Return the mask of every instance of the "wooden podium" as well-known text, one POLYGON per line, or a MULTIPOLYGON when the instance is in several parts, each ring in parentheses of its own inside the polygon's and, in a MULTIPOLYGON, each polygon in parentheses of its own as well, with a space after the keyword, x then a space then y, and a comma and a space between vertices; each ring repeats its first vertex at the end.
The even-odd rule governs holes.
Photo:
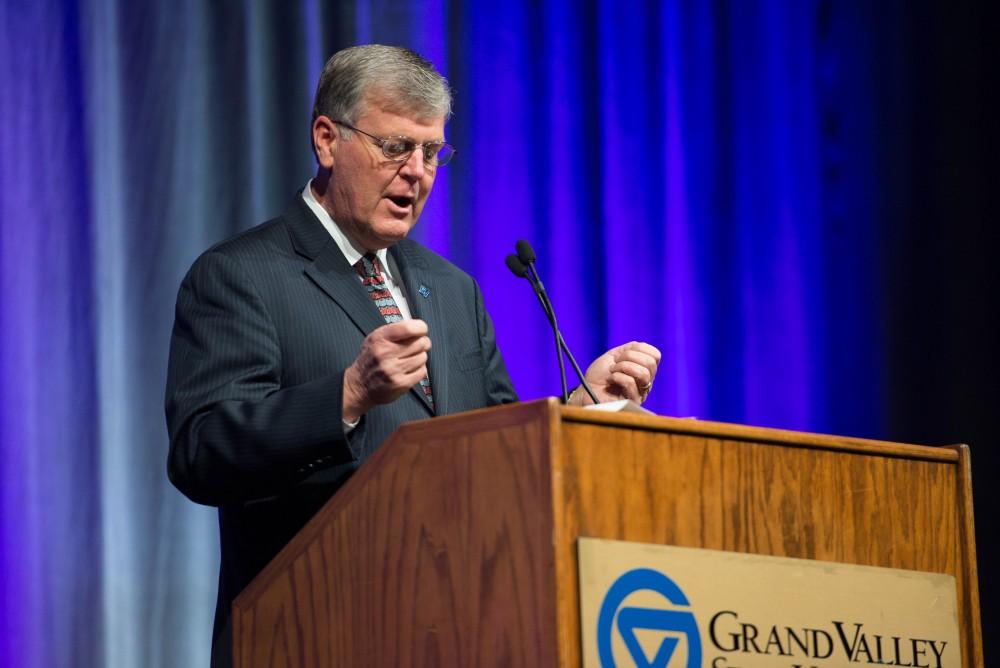
POLYGON ((234 666, 575 666, 581 664, 576 537, 583 536, 946 573, 956 577, 963 666, 983 666, 968 447, 933 448, 634 414, 613 414, 560 406, 551 399, 404 424, 234 601, 234 666))

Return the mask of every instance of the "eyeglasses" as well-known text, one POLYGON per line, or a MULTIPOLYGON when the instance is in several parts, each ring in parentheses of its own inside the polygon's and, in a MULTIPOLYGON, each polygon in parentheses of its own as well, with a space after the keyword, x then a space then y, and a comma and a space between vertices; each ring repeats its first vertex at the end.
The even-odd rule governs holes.
POLYGON ((407 160, 417 148, 421 149, 425 166, 434 167, 446 165, 458 151, 448 143, 437 141, 420 144, 410 137, 404 136, 392 136, 384 138, 370 134, 342 121, 333 121, 337 124, 370 138, 379 145, 385 157, 394 162, 402 162, 407 160))

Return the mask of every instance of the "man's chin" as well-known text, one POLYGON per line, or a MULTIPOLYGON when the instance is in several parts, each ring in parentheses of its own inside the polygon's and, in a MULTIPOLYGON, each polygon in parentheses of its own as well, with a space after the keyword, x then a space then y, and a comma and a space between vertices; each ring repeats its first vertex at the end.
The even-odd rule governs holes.
POLYGON ((371 236, 380 242, 381 247, 388 247, 404 239, 415 225, 416 221, 411 215, 401 219, 391 216, 375 222, 370 228, 371 236))

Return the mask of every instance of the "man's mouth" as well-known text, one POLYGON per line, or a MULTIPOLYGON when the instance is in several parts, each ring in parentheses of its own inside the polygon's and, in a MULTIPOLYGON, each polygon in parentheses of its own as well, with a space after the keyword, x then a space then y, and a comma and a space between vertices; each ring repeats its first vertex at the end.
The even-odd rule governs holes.
POLYGON ((401 209, 409 209, 414 204, 414 199, 412 196, 400 195, 391 195, 386 198, 396 206, 401 209))

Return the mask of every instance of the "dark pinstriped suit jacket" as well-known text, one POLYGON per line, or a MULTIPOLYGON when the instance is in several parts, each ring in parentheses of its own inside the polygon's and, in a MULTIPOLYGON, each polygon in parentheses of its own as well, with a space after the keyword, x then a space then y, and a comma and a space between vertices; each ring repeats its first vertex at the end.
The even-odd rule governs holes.
MULTIPOLYGON (((418 386, 394 402, 369 411, 348 438, 344 436, 341 413, 343 371, 354 359, 366 334, 385 323, 354 270, 299 195, 283 215, 211 248, 195 262, 179 289, 171 346, 166 401, 170 446, 168 470, 171 481, 194 502, 219 506, 222 557, 213 649, 213 665, 227 665, 230 648, 229 616, 232 600, 364 460, 404 421, 428 418, 434 414, 418 386)), ((401 274, 412 314, 428 323, 433 346, 428 361, 437 414, 447 414, 517 400, 477 286, 470 276, 415 242, 404 240, 389 250, 401 274)))

